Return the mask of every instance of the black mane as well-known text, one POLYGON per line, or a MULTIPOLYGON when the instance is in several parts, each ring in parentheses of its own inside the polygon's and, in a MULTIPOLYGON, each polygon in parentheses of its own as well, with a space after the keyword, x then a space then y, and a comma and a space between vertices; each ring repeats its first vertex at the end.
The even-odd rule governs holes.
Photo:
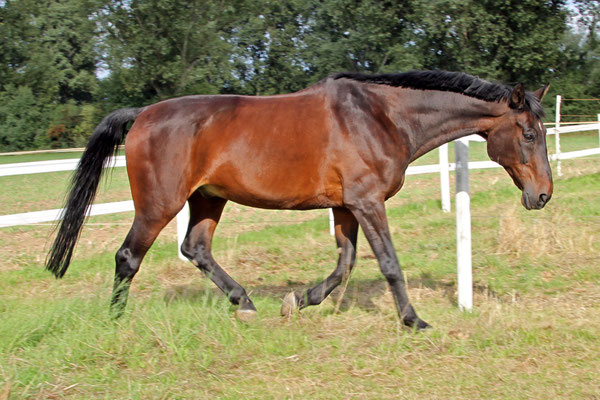
MULTIPOLYGON (((513 88, 505 85, 488 82, 477 77, 460 72, 452 72, 437 70, 429 71, 413 71, 401 73, 372 75, 359 73, 339 73, 332 76, 335 80, 345 78, 360 82, 421 90, 432 90, 454 92, 489 102, 498 102, 505 101, 509 102, 513 88)), ((526 91, 525 104, 527 109, 540 119, 544 116, 543 108, 536 96, 526 91)))

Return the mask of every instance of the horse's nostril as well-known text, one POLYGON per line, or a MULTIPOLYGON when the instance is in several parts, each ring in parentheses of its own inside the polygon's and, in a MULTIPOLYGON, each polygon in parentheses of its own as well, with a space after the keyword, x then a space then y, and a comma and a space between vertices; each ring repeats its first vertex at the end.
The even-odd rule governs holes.
POLYGON ((546 194, 544 193, 539 196, 539 202, 540 204, 544 204, 549 200, 549 196, 546 194))

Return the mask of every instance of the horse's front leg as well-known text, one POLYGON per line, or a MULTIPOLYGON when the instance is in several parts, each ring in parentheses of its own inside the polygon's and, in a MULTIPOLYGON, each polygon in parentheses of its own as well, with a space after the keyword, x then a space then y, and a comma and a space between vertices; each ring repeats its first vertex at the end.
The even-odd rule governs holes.
POLYGON ((362 199, 349 208, 358 221, 377 259, 382 272, 389 284, 395 301, 399 316, 405 325, 421 330, 430 327, 430 325, 418 317, 414 309, 409 301, 406 289, 406 285, 392 241, 385 212, 385 206, 383 201, 369 200, 362 199))

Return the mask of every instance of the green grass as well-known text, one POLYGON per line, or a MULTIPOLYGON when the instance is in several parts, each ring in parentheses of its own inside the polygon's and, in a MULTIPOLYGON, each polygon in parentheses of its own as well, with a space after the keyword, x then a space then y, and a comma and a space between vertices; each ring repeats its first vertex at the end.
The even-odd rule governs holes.
MULTIPOLYGON (((561 134, 560 137, 561 152, 566 152, 591 148, 600 147, 600 139, 598 130, 594 130, 591 131, 561 134)), ((549 135, 547 145, 551 153, 555 152, 555 145, 556 135, 549 135)))
MULTIPOLYGON (((65 152, 52 152, 44 153, 44 152, 28 154, 19 154, 17 153, 8 155, 0 156, 0 164, 21 163, 28 162, 32 162, 54 160, 72 159, 76 159, 80 158, 83 153, 82 151, 67 151, 65 152)), ((124 155, 124 151, 120 150, 118 155, 124 155)))
POLYGON ((82 153, 80 150, 75 152, 68 152, 46 153, 22 154, 8 155, 0 156, 0 164, 23 163, 28 162, 32 162, 54 160, 72 159, 76 159, 81 157, 82 153))
MULTIPOLYGON (((282 296, 289 291, 308 287, 326 277, 335 268, 335 242, 329 235, 326 211, 275 212, 228 205, 213 244, 215 257, 248 291, 259 309, 258 320, 248 325, 237 321, 226 298, 190 264, 177 260, 174 225, 168 226, 148 254, 134 282, 127 312, 119 321, 110 320, 107 312, 114 267, 114 255, 130 226, 132 212, 91 218, 81 237, 73 262, 64 280, 56 280, 42 269, 51 226, 13 227, 0 231, 0 399, 43 398, 113 399, 192 398, 254 399, 305 398, 331 399, 348 398, 512 399, 573 398, 592 399, 600 397, 600 311, 599 294, 600 224, 600 157, 563 161, 564 178, 556 177, 554 198, 543 211, 527 212, 519 205, 520 194, 502 169, 471 172, 475 309, 471 314, 458 311, 455 302, 455 213, 443 214, 439 209, 439 183, 436 174, 408 177, 405 188, 387 204, 393 240, 408 280, 409 294, 419 314, 434 326, 432 331, 416 334, 400 327, 389 292, 363 235, 359 237, 357 265, 342 299, 338 289, 321 306, 309 308, 289 320, 278 316, 282 296)), ((45 190, 32 190, 32 204, 60 194, 57 188, 50 197, 45 190)), ((9 210, 20 200, 16 190, 2 199, 9 210)), ((127 190, 124 176, 116 176, 116 191, 127 190)), ((60 185, 59 178, 48 188, 60 185)))
MULTIPOLYGON (((0 177, 2 188, 0 192, 0 215, 59 208, 63 206, 65 195, 72 175, 71 171, 0 177)), ((114 168, 108 172, 105 179, 103 179, 97 194, 96 203, 127 200, 131 199, 130 189, 125 168, 114 168)))

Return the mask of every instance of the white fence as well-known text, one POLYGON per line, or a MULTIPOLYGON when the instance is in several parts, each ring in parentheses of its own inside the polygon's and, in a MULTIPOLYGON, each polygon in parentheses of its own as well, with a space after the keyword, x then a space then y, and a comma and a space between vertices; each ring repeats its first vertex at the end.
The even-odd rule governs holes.
MULTIPOLYGON (((562 176, 562 171, 561 160, 564 158, 560 158, 561 150, 560 137, 560 133, 565 133, 570 132, 567 130, 559 129, 563 123, 568 124, 570 123, 561 121, 562 114, 561 113, 561 107, 563 100, 561 95, 556 95, 555 117, 555 121, 554 126, 556 136, 555 141, 555 152, 557 156, 557 172, 558 176, 562 176)), ((564 101, 600 101, 600 99, 569 99, 565 98, 564 101)), ((600 114, 597 114, 597 119, 599 125, 600 123, 600 114)), ((579 115, 585 117, 591 117, 594 115, 579 115)), ((600 142, 600 128, 599 131, 599 144, 600 142)), ((574 155, 570 158, 576 158, 574 155)), ((571 116, 577 116, 576 114, 571 116)), ((579 123, 575 123, 576 126, 579 123)))
MULTIPOLYGON (((0 177, 75 170, 79 159, 67 159, 65 160, 56 160, 6 164, 0 164, 0 177)), ((448 163, 448 146, 444 145, 439 148, 440 160, 439 164, 420 166, 409 166, 406 172, 407 175, 414 175, 432 173, 440 173, 442 206, 445 211, 450 211, 450 193, 448 173, 456 168, 455 163, 448 163)), ((7 227, 56 221, 62 209, 49 210, 30 212, 0 216, 0 227, 7 227)), ((132 201, 117 202, 100 204, 95 204, 87 211, 90 216, 132 211, 134 210, 132 201)), ((600 123, 587 125, 567 126, 547 129, 549 135, 596 130, 600 133, 600 123)), ((562 160, 600 154, 600 147, 564 153, 555 153, 550 156, 551 160, 562 160)), ((496 163, 491 161, 470 161, 468 169, 480 169, 501 167, 496 163)), ((108 165, 121 168, 127 164, 124 156, 118 156, 113 158, 108 165)), ((479 136, 473 135, 467 140, 484 141, 479 136)))

